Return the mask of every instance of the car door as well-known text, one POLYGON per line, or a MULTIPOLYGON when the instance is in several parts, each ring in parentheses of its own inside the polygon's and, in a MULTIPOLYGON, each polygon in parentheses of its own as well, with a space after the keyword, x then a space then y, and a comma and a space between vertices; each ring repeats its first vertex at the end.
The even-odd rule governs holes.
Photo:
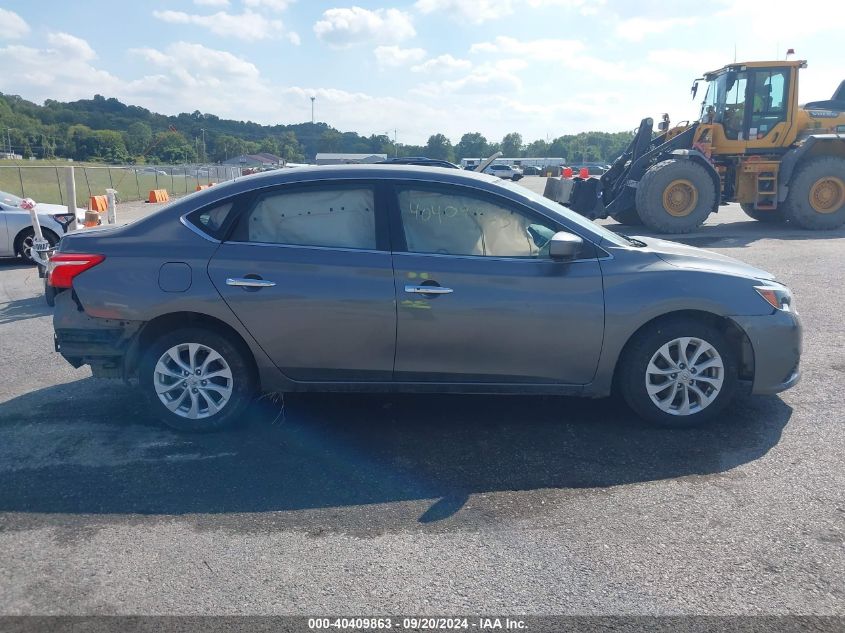
POLYGON ((208 273, 223 298, 283 373, 291 379, 303 381, 391 381, 395 348, 395 300, 391 256, 387 247, 387 225, 376 204, 376 187, 370 182, 353 182, 286 185, 239 201, 241 208, 229 239, 224 241, 209 263, 208 273))
POLYGON ((581 385, 593 380, 603 340, 604 308, 601 272, 595 247, 588 242, 574 261, 554 261, 548 255, 548 240, 563 226, 535 210, 505 198, 468 187, 407 182, 394 187, 391 218, 397 298, 397 342, 394 380, 399 381, 494 383, 543 383, 581 385))

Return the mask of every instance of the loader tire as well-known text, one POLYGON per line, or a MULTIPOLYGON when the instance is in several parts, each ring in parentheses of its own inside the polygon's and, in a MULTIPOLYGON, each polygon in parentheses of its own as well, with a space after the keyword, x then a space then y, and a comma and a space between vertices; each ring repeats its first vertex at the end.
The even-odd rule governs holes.
POLYGON ((845 224, 845 159, 831 156, 820 156, 809 160, 798 167, 789 184, 789 191, 785 201, 783 214, 787 222, 805 229, 816 230, 828 230, 837 228, 845 224))
POLYGON ((764 223, 773 224, 779 223, 783 221, 783 215, 781 209, 767 210, 758 210, 754 209, 754 205, 750 203, 741 203, 740 205, 742 209, 747 215, 753 219, 764 223))
POLYGON ((717 205, 717 192, 712 179, 705 168, 692 160, 684 159, 670 159, 653 165, 640 180, 636 196, 636 206, 639 216, 647 227, 659 233, 677 234, 688 233, 702 224, 717 205))
POLYGON ((643 224, 635 206, 629 208, 619 212, 613 213, 610 217, 620 224, 632 226, 638 226, 643 224))

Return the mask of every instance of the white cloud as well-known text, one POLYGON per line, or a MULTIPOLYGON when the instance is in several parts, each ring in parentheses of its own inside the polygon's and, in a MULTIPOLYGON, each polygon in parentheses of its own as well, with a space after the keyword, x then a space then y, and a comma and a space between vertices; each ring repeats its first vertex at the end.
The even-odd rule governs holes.
POLYGON ((577 11, 583 16, 596 15, 602 11, 608 0, 417 0, 413 6, 422 14, 443 13, 459 21, 467 21, 477 24, 506 17, 523 8, 538 9, 559 9, 567 11, 577 11))
POLYGON ((473 44, 470 49, 470 53, 494 53, 512 55, 546 61, 553 63, 563 58, 577 54, 585 49, 583 42, 571 39, 553 39, 519 40, 515 38, 506 36, 497 36, 494 41, 473 44))
POLYGON ((467 21, 478 24, 490 20, 498 19, 513 13, 514 9, 512 0, 417 0, 414 7, 423 14, 442 12, 458 20, 467 21))
POLYGON ((545 9, 560 8, 568 10, 577 10, 581 15, 586 16, 597 15, 605 10, 604 8, 608 0, 525 0, 526 4, 531 8, 536 9, 545 9))
POLYGON ((165 22, 176 24, 191 24, 205 28, 217 35, 233 37, 248 40, 259 40, 281 35, 284 31, 283 21, 276 19, 269 19, 262 15, 248 10, 240 14, 231 14, 223 11, 208 15, 189 14, 181 11, 166 10, 162 11, 155 10, 153 13, 154 17, 165 22))
POLYGON ((408 65, 423 60, 426 56, 426 51, 421 48, 414 48, 404 49, 397 46, 379 46, 374 49, 374 54, 378 64, 382 68, 394 68, 408 65))
POLYGON ((698 17, 674 17, 661 19, 649 17, 634 17, 622 21, 617 25, 615 31, 618 37, 631 42, 640 42, 651 35, 664 33, 672 29, 682 27, 695 25, 698 21, 698 17))
POLYGON ((72 58, 88 61, 96 58, 96 54, 87 41, 69 34, 60 32, 58 33, 49 33, 47 37, 47 42, 61 54, 65 54, 72 58))
POLYGON ((26 21, 16 13, 12 11, 0 8, 0 39, 20 39, 26 36, 30 33, 30 28, 26 21))
POLYGON ((314 24, 313 30, 319 39, 336 48, 343 48, 357 44, 370 43, 395 44, 410 38, 416 34, 410 15, 396 9, 378 9, 373 11, 354 6, 349 8, 336 8, 325 11, 321 19, 314 24))
MULTIPOLYGON (((191 69, 191 78, 195 75, 204 76, 206 71, 213 70, 223 75, 231 75, 238 76, 250 81, 258 80, 259 74, 258 68, 252 63, 225 51, 221 51, 198 44, 183 42, 177 42, 167 47, 166 52, 150 48, 137 48, 128 50, 132 54, 139 55, 152 64, 179 70, 191 69)), ((188 79, 192 84, 195 79, 188 79)))
POLYGON ((194 4, 199 6, 214 7, 226 7, 230 4, 229 0, 193 0, 194 4))
POLYGON ((428 60, 411 68, 413 72, 429 73, 442 72, 446 72, 462 70, 467 70, 473 66, 469 60, 456 58, 449 54, 444 54, 428 60))
POLYGON ((64 33, 50 33, 47 38, 47 48, 41 48, 19 45, 10 45, 0 49, 0 57, 3 61, 4 69, 0 76, 0 92, 20 93, 25 89, 26 97, 42 101, 47 98, 67 100, 71 99, 90 98, 96 93, 108 95, 115 95, 121 83, 118 78, 105 71, 96 68, 91 63, 95 56, 90 46, 83 40, 64 33))
POLYGON ((493 65, 485 65, 477 68, 463 77, 453 80, 425 83, 414 88, 411 92, 420 96, 441 98, 445 95, 499 95, 521 91, 523 86, 522 82, 519 77, 508 71, 493 65))
POLYGON ((273 11, 280 12, 284 11, 297 0, 242 0, 245 6, 258 9, 264 8, 273 11))

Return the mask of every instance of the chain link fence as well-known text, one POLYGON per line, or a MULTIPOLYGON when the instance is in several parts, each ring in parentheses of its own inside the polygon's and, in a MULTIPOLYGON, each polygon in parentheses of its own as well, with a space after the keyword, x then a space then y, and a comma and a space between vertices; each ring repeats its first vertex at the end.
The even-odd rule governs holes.
MULTIPOLYGON (((179 196, 195 191, 198 186, 221 182, 241 176, 241 167, 206 165, 164 166, 144 165, 140 166, 75 166, 76 203, 79 208, 87 207, 90 196, 105 194, 107 188, 116 189, 119 201, 130 201, 147 200, 152 189, 166 189, 171 196, 179 196)), ((37 202, 61 204, 67 204, 68 198, 66 187, 66 166, 22 166, 0 166, 0 191, 7 192, 23 198, 29 197, 37 202)))

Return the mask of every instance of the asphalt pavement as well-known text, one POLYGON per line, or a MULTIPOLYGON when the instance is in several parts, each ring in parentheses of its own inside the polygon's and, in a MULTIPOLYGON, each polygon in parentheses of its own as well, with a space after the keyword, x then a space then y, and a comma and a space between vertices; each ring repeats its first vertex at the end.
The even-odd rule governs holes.
MULTIPOLYGON (((0 614, 376 614, 380 613, 617 614, 845 614, 845 409, 842 396, 845 359, 844 230, 816 233, 753 222, 732 204, 682 241, 733 256, 772 272, 791 287, 805 326, 804 381, 781 396, 743 397, 710 427, 676 432, 645 427, 619 402, 542 397, 298 395, 255 403, 242 430, 202 436, 179 435, 153 421, 137 392, 119 382, 95 381, 86 368, 75 370, 53 351, 51 318, 35 268, 0 259, 0 614)), ((540 178, 525 178, 523 184, 542 191, 540 178)), ((623 227, 626 234, 644 234, 640 228, 623 227)))

